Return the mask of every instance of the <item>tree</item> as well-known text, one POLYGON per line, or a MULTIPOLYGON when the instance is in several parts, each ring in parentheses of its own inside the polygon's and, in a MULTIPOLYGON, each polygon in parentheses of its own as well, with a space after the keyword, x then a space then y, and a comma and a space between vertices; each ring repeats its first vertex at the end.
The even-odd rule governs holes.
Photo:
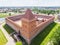
POLYGON ((35 7, 31 10, 34 10, 32 11, 38 14, 39 12, 38 8, 35 7))
POLYGON ((11 16, 11 13, 9 13, 9 16, 11 16))
POLYGON ((59 14, 59 10, 56 10, 56 13, 59 14))

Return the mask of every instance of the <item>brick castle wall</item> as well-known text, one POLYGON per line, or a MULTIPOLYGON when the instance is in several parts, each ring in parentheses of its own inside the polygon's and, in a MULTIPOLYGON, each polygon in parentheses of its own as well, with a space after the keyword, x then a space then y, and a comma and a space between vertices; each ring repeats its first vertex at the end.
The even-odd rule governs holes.
MULTIPOLYGON (((39 34, 45 27, 54 21, 54 17, 49 18, 47 21, 41 23, 35 29, 32 30, 30 30, 30 32, 28 32, 29 30, 22 30, 21 27, 14 23, 15 20, 17 20, 19 18, 15 19, 15 18, 11 18, 11 20, 9 18, 6 18, 6 24, 8 24, 11 28, 13 28, 16 32, 19 32, 20 30, 21 35, 29 44, 31 41, 36 35, 39 34), (12 19, 15 19, 15 20, 12 19), (12 20, 13 20, 13 21, 12 20)), ((22 18, 22 16, 21 17, 22 18)), ((39 17, 39 16, 38 17, 39 17)))

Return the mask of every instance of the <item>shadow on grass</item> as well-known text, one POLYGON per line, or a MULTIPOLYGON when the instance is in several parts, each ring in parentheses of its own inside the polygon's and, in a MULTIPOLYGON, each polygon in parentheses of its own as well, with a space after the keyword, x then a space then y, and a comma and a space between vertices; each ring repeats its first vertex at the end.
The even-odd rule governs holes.
POLYGON ((41 32, 32 40, 31 45, 40 45, 41 43, 44 39, 49 33, 56 24, 54 21, 53 23, 49 24, 45 29, 44 28, 42 32, 41 32))
POLYGON ((23 45, 28 45, 25 39, 21 36, 19 36, 20 40, 22 41, 23 45))
POLYGON ((11 27, 6 24, 3 26, 6 31, 10 34, 15 31, 11 28, 11 27))

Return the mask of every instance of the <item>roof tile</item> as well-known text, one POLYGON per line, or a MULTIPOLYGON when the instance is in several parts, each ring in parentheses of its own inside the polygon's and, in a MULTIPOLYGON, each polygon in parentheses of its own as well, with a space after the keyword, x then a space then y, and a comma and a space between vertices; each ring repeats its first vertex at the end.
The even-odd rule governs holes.
POLYGON ((27 20, 31 20, 36 17, 32 14, 32 13, 30 9, 26 9, 28 10, 25 12, 24 18, 29 19, 27 20))

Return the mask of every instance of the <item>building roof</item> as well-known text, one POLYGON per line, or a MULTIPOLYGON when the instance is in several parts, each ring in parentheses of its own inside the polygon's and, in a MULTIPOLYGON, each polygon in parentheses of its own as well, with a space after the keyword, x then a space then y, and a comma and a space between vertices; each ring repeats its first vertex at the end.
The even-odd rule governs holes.
POLYGON ((29 20, 31 20, 35 18, 35 17, 32 13, 30 9, 27 9, 27 10, 24 15, 24 19, 25 18, 29 20))

